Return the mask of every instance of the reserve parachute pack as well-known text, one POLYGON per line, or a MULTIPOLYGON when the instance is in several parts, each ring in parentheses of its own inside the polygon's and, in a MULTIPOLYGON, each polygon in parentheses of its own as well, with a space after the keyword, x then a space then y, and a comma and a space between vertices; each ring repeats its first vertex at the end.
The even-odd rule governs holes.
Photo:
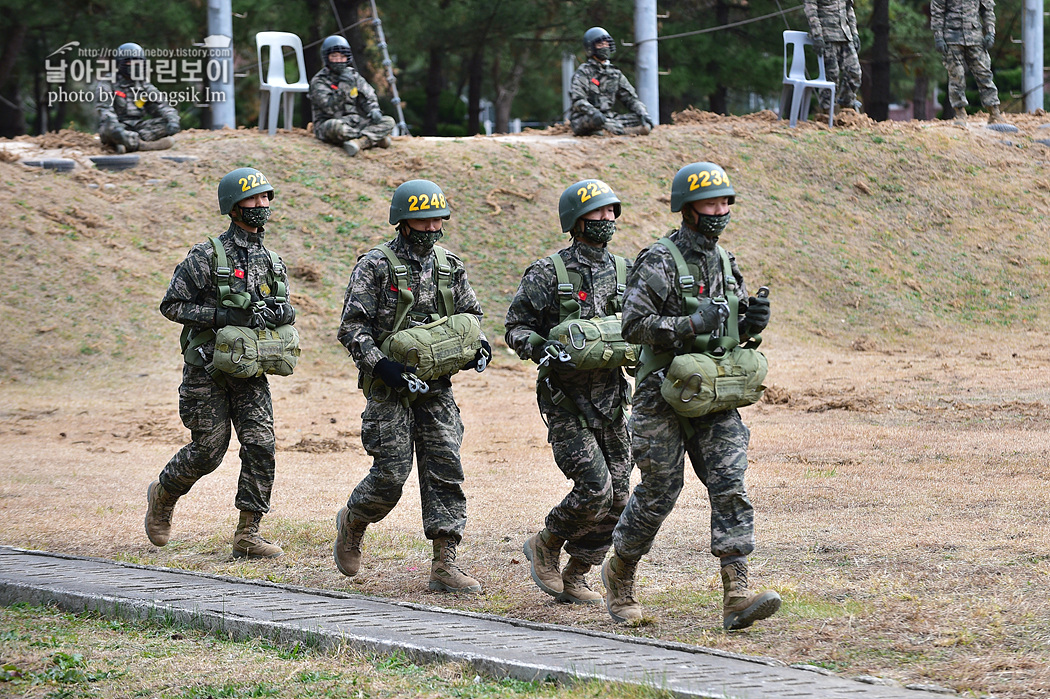
MULTIPOLYGON (((619 312, 626 286, 626 261, 623 257, 612 255, 615 264, 617 289, 615 311, 608 315, 581 320, 581 310, 577 295, 582 284, 582 279, 579 274, 568 272, 561 254, 555 253, 547 257, 554 266, 557 277, 557 290, 559 302, 559 324, 550 331, 547 339, 561 342, 577 370, 608 369, 622 367, 634 367, 639 359, 641 347, 624 341, 621 332, 621 318, 619 312)), ((535 333, 529 342, 535 346, 546 341, 535 333)))
MULTIPOLYGON (((763 384, 768 370, 767 358, 755 348, 761 343, 761 336, 752 337, 745 347, 740 345, 738 322, 739 298, 727 285, 733 274, 727 252, 718 245, 727 292, 728 316, 719 333, 700 335, 693 339, 693 352, 675 356, 671 353, 654 354, 648 345, 643 351, 643 365, 638 374, 638 383, 649 374, 662 368, 667 368, 661 386, 661 395, 680 417, 691 418, 751 405, 761 399, 765 388, 763 384)), ((696 279, 674 242, 665 237, 657 241, 671 252, 677 268, 679 287, 682 291, 686 314, 691 315, 699 306, 696 279)))
MULTIPOLYGON (((301 354, 298 331, 292 325, 283 325, 272 329, 256 329, 237 326, 226 326, 217 330, 209 328, 192 333, 189 325, 184 329, 181 340, 182 351, 186 362, 194 366, 203 367, 219 383, 224 376, 244 379, 270 374, 285 376, 292 374, 301 354), (202 347, 213 339, 215 344, 212 361, 207 363, 202 347)), ((218 237, 211 237, 210 241, 214 251, 215 264, 213 270, 217 292, 217 302, 221 307, 247 309, 254 305, 263 305, 263 301, 253 302, 249 292, 231 292, 230 279, 234 271, 229 265, 223 245, 218 237)), ((267 284, 279 302, 287 301, 287 287, 283 281, 284 265, 276 253, 269 251, 271 268, 268 272, 267 284)))
MULTIPOLYGON (((380 350, 393 360, 415 368, 414 376, 422 382, 455 374, 475 358, 482 346, 480 320, 476 315, 468 313, 456 314, 451 283, 452 270, 446 250, 435 244, 435 274, 437 287, 438 313, 423 318, 418 314, 409 314, 416 300, 410 288, 409 267, 399 259, 386 242, 372 249, 382 252, 388 261, 398 293, 398 299, 393 329, 380 335, 380 350)), ((361 385, 367 396, 376 378, 362 374, 361 385)))

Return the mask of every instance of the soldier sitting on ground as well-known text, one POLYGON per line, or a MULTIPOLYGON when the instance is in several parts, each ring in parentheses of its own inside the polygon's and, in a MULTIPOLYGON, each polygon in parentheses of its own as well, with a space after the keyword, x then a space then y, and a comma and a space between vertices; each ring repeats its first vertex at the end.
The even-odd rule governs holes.
POLYGON ((114 82, 100 81, 95 88, 96 110, 98 114, 98 129, 101 142, 121 153, 143 150, 160 150, 172 147, 174 141, 170 137, 181 130, 179 112, 170 103, 157 99, 161 92, 145 79, 145 53, 140 45, 128 42, 121 45, 115 52, 116 78, 114 82))
POLYGON ((584 45, 588 58, 576 71, 571 81, 570 92, 571 101, 570 124, 575 135, 580 136, 605 132, 616 135, 648 135, 655 124, 625 75, 608 60, 615 51, 615 43, 610 35, 602 27, 592 27, 584 34, 584 45), (617 99, 629 110, 629 114, 617 113, 614 109, 617 99))
POLYGON ((948 88, 950 104, 957 111, 956 122, 965 125, 965 109, 968 104, 965 92, 965 71, 968 66, 978 86, 982 105, 989 113, 988 123, 1003 122, 997 88, 994 84, 989 52, 995 41, 995 25, 994 0, 932 0, 930 7, 935 46, 942 55, 948 75, 948 88))
POLYGON ((387 149, 391 144, 391 137, 396 121, 382 113, 374 90, 355 68, 350 47, 344 36, 333 35, 326 38, 321 45, 321 56, 325 67, 311 79, 309 93, 312 109, 314 134, 317 138, 329 143, 342 146, 349 156, 355 156, 359 151, 378 146, 387 149))

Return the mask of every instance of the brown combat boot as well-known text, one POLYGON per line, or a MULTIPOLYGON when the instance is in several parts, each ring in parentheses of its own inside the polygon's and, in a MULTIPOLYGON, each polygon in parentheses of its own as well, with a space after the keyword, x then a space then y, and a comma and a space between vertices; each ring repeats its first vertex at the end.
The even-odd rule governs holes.
POLYGON ((336 520, 338 533, 333 550, 334 558, 337 569, 345 576, 352 577, 357 574, 360 568, 361 556, 361 542, 368 523, 355 518, 351 522, 348 508, 344 506, 339 510, 336 520))
POLYGON ((592 566, 581 562, 575 558, 571 557, 561 575, 563 583, 563 591, 557 598, 559 602, 582 604, 596 604, 602 599, 601 595, 593 591, 589 586, 585 576, 592 566))
POLYGON ((378 141, 376 145, 381 148, 390 148, 392 144, 392 140, 390 136, 385 136, 379 141, 378 141))
POLYGON ((740 560, 721 567, 721 575, 724 591, 724 628, 728 630, 742 629, 751 626, 754 622, 771 616, 777 612, 781 605, 781 598, 777 592, 770 590, 754 593, 748 593, 747 568, 746 561, 740 560))
POLYGON ((148 538, 152 544, 158 547, 164 547, 169 542, 173 509, 179 497, 165 490, 158 480, 151 483, 147 490, 147 510, 145 518, 145 530, 148 538))
POLYGON ((552 534, 545 528, 526 540, 523 547, 523 552, 530 563, 530 571, 532 579, 543 592, 557 598, 564 590, 562 575, 560 569, 560 550, 564 540, 552 534))
POLYGON ((614 554, 606 560, 601 570, 601 579, 606 588, 605 598, 608 611, 613 620, 619 623, 639 621, 643 615, 641 606, 634 597, 633 593, 634 579, 637 561, 627 561, 614 554))
POLYGON ((452 537, 434 539, 433 544, 434 555, 429 585, 429 589, 433 591, 460 592, 481 592, 482 588, 480 582, 467 575, 455 564, 457 543, 452 537))
POLYGON ((259 526, 263 513, 250 511, 241 511, 233 545, 233 557, 238 558, 274 558, 282 555, 283 551, 280 547, 262 538, 259 534, 259 526))
POLYGON ((1005 119, 1002 113, 999 105, 993 105, 988 108, 989 115, 987 123, 989 124, 1000 123, 1005 123, 1005 119))
POLYGON ((174 144, 174 140, 170 137, 163 137, 153 141, 140 140, 139 150, 144 151, 152 151, 170 149, 174 144))

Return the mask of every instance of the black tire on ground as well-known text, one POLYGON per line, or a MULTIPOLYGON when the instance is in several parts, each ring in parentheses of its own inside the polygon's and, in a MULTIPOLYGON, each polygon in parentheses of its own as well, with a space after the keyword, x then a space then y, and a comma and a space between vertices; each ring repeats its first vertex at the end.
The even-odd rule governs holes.
POLYGON ((995 123, 991 124, 987 124, 985 128, 1004 133, 1013 133, 1019 131, 1018 127, 1007 123, 995 123))
POLYGON ((32 167, 38 167, 55 170, 62 172, 70 171, 74 169, 76 163, 73 159, 53 158, 54 159, 32 160, 21 161, 24 165, 32 167))
POLYGON ((197 156, 183 155, 162 155, 161 158, 167 160, 177 163, 192 162, 198 160, 197 156))
POLYGON ((89 158, 99 170, 109 170, 116 171, 129 169, 134 167, 139 163, 140 157, 136 154, 123 154, 119 155, 112 155, 90 156, 89 158))

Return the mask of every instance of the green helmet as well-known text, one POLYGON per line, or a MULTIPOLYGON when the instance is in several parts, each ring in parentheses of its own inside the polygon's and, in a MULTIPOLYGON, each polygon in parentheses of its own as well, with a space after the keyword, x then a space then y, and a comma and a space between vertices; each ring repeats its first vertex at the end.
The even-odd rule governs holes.
POLYGON ((247 198, 263 192, 267 193, 271 201, 275 195, 275 190, 264 175, 256 169, 246 167, 236 169, 225 175, 221 180, 218 186, 218 198, 220 214, 224 215, 229 214, 235 204, 247 198))
POLYGON ((721 166, 708 162, 700 162, 687 165, 681 168, 674 177, 671 189, 671 212, 680 212, 685 203, 706 199, 724 196, 728 196, 728 203, 732 205, 735 201, 735 191, 730 183, 728 176, 721 166))
POLYGON ((333 69, 332 63, 329 60, 330 55, 334 53, 339 53, 347 57, 347 61, 344 65, 354 66, 354 61, 352 51, 348 41, 343 37, 339 35, 331 35, 323 40, 320 51, 322 60, 326 67, 333 69))
POLYGON ((559 214, 561 227, 564 232, 570 232, 578 219, 586 213, 610 204, 614 205, 614 213, 617 218, 621 215, 621 205, 620 200, 612 189, 605 182, 595 179, 586 179, 575 183, 567 188, 561 195, 559 203, 559 214))
POLYGON ((118 73, 130 78, 131 68, 130 68, 132 61, 140 61, 145 60, 145 54, 143 49, 139 44, 132 42, 126 42, 118 47, 114 53, 115 62, 118 73))
POLYGON ((428 180, 417 179, 404 182, 393 193, 390 204, 389 223, 394 226, 406 219, 423 219, 440 217, 446 219, 450 218, 451 212, 447 201, 441 189, 434 183, 428 180))

